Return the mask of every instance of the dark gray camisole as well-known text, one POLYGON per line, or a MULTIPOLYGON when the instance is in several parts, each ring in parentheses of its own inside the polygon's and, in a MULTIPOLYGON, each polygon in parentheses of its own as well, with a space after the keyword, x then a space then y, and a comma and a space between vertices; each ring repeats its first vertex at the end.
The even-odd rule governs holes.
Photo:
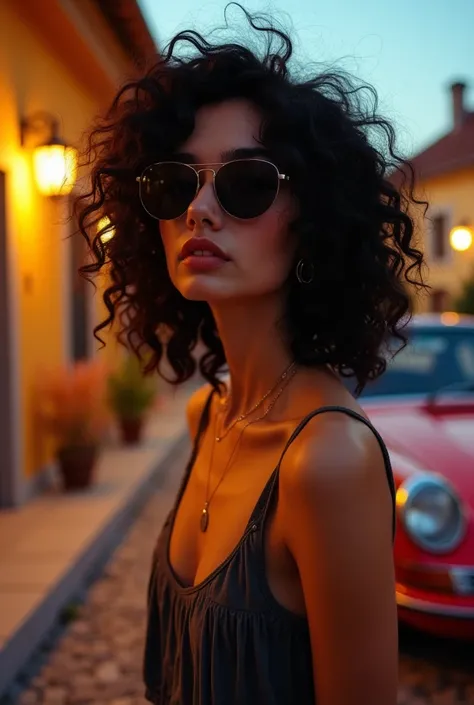
POLYGON ((313 705, 315 701, 311 647, 307 619, 289 611, 276 601, 266 580, 264 550, 264 525, 277 493, 279 468, 286 450, 312 417, 325 412, 341 412, 357 419, 372 429, 382 449, 390 492, 395 503, 395 489, 388 452, 380 435, 366 419, 350 409, 335 406, 319 408, 304 418, 293 432, 252 513, 243 536, 228 558, 202 582, 193 587, 184 587, 173 571, 169 559, 169 542, 175 515, 198 452, 200 441, 208 423, 211 394, 205 406, 189 463, 176 502, 163 527, 154 552, 148 594, 148 618, 144 664, 146 698, 155 705, 313 705))

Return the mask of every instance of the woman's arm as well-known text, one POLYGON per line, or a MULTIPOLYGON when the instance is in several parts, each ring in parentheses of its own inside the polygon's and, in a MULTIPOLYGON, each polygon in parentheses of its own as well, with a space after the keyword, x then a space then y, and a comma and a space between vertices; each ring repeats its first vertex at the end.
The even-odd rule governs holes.
POLYGON ((381 450, 372 432, 358 421, 338 414, 320 416, 309 423, 285 458, 280 475, 280 511, 285 539, 299 569, 310 629, 317 704, 322 705, 395 705, 397 697, 398 661, 397 621, 392 543, 392 504, 381 450))

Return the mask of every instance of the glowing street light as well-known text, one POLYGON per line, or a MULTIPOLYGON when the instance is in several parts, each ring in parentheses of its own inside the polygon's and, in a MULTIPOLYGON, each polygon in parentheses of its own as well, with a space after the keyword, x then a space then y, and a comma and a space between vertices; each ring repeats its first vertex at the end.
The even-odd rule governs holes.
POLYGON ((453 228, 450 233, 450 243, 452 248, 456 251, 463 252, 468 250, 472 246, 473 242, 473 229, 465 225, 460 225, 453 228))

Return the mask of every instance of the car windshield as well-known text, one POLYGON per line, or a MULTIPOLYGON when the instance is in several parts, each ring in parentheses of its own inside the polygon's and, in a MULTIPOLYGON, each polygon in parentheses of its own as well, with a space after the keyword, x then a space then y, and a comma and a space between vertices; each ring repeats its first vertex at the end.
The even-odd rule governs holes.
MULTIPOLYGON (((458 329, 442 327, 434 329, 414 328, 409 332, 409 341, 406 347, 395 355, 388 363, 387 370, 379 379, 366 385, 361 397, 385 395, 428 394, 448 385, 474 381, 474 329, 458 329)), ((400 347, 395 344, 393 349, 400 347)))

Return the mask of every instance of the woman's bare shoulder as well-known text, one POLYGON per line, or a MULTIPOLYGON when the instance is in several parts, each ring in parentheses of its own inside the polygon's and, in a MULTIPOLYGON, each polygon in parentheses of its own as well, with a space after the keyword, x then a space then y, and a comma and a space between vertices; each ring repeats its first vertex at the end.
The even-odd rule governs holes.
MULTIPOLYGON (((290 507, 308 505, 307 517, 315 517, 314 521, 321 522, 327 519, 327 529, 332 526, 342 507, 346 520, 351 516, 355 526, 371 519, 374 525, 380 524, 391 527, 392 503, 385 468, 385 461, 379 441, 371 428, 361 420, 339 411, 331 411, 319 415, 310 420, 291 445, 282 462, 280 474, 280 494, 283 506, 290 507)), ((357 403, 351 408, 357 411, 357 403)))
MULTIPOLYGON (((374 455, 378 465, 383 459, 378 441, 372 429, 360 420, 340 410, 328 411, 313 417, 301 431, 290 447, 284 461, 285 470, 283 474, 288 481, 302 481, 317 482, 323 472, 328 471, 332 479, 340 478, 349 473, 373 466, 374 455)), ((357 404, 345 406, 365 418, 357 404)))

